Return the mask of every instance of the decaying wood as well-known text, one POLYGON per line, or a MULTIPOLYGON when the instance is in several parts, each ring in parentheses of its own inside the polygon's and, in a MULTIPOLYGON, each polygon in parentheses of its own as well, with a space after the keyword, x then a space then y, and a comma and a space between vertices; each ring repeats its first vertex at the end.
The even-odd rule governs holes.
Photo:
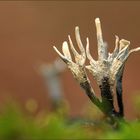
POLYGON ((98 53, 98 59, 97 61, 93 59, 90 53, 89 46, 89 40, 87 37, 86 41, 87 39, 86 51, 85 49, 80 38, 79 27, 75 27, 75 33, 77 44, 81 53, 81 54, 78 53, 75 48, 69 35, 68 37, 69 41, 69 45, 66 41, 65 40, 62 46, 63 55, 58 51, 56 47, 54 47, 54 49, 65 63, 66 63, 68 67, 73 74, 74 78, 78 81, 80 85, 85 91, 87 95, 94 104, 99 107, 99 109, 103 111, 107 116, 111 118, 118 117, 123 117, 124 112, 123 111, 122 90, 122 80, 123 72, 125 64, 126 61, 132 52, 139 51, 140 47, 135 49, 130 50, 129 45, 130 47, 130 41, 123 39, 120 40, 118 36, 114 36, 116 37, 115 44, 115 48, 113 52, 112 53, 108 53, 107 46, 103 39, 101 26, 100 19, 96 17, 95 22, 97 35, 98 53), (87 76, 85 68, 86 69, 87 69, 91 72, 99 87, 101 91, 101 99, 97 98, 93 89, 91 86, 90 81, 87 76), (114 106, 113 91, 115 85, 116 87, 116 91, 118 103, 119 111, 117 112, 114 106), (72 61, 72 58, 69 50, 69 46, 70 44, 70 48, 75 58, 75 62, 72 61), (85 66, 86 55, 89 60, 90 64, 91 65, 85 66))

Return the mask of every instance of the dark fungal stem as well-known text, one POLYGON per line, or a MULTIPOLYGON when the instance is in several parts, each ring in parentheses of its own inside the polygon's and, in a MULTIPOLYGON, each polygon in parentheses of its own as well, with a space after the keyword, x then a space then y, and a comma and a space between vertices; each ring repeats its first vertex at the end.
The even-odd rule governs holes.
POLYGON ((99 87, 101 91, 102 103, 103 108, 105 113, 106 114, 110 116, 114 116, 115 115, 116 117, 117 113, 117 111, 116 113, 115 108, 113 102, 113 95, 111 94, 113 94, 110 88, 109 78, 108 77, 104 77, 102 80, 102 83, 99 87))
POLYGON ((116 87, 117 101, 119 109, 119 114, 122 118, 124 115, 124 109, 123 104, 122 91, 123 93, 122 86, 122 81, 123 75, 124 67, 122 67, 120 75, 117 76, 116 81, 116 87))
POLYGON ((80 86, 85 90, 86 94, 95 105, 99 107, 99 109, 103 110, 102 109, 102 106, 100 101, 94 94, 92 90, 92 88, 90 84, 89 85, 89 81, 85 81, 85 82, 80 83, 80 86))
POLYGON ((110 120, 114 120, 114 118, 118 118, 119 116, 117 111, 116 113, 113 103, 113 98, 112 93, 110 89, 110 85, 107 77, 106 77, 102 80, 102 82, 103 80, 102 85, 100 85, 102 100, 101 102, 95 95, 94 95, 91 87, 88 81, 87 81, 80 83, 80 86, 85 90, 86 94, 95 105, 105 114, 110 118, 112 119, 110 120))

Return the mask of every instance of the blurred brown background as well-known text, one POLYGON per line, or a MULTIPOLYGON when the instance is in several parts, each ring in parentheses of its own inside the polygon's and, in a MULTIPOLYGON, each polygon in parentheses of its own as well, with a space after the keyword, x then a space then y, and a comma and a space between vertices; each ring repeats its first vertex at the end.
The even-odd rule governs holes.
MULTIPOLYGON (((36 70, 39 64, 44 63, 52 63, 57 57, 57 56, 52 47, 54 45, 61 50, 61 45, 64 40, 67 40, 67 35, 70 34, 73 40, 75 39, 74 34, 74 29, 77 24, 80 28, 81 36, 84 44, 87 36, 90 38, 90 48, 94 57, 97 57, 97 50, 94 20, 96 17, 100 17, 102 24, 104 39, 108 42, 111 51, 114 48, 115 34, 120 37, 131 41, 131 48, 140 46, 140 2, 136 1, 121 1, 123 2, 111 1, 106 2, 100 1, 78 1, 67 2, 61 1, 45 1, 41 2, 37 1, 25 2, 20 1, 12 2, 0 2, 0 3, 0 99, 1 103, 10 96, 16 100, 20 101, 22 105, 29 99, 34 99, 38 102, 39 110, 44 109, 49 109, 49 103, 50 103, 45 85, 43 79, 36 70)), ((139 77, 140 67, 140 53, 137 53, 130 57, 126 65, 123 84, 125 111, 126 117, 129 119, 135 118, 135 114, 133 110, 132 99, 137 94, 140 89, 140 81, 139 77)), ((70 113, 73 115, 80 115, 83 107, 89 99, 80 88, 76 81, 73 78, 70 72, 67 69, 62 75, 63 89, 65 94, 65 98, 70 102, 70 113)), ((94 86, 96 91, 98 92, 97 86, 94 86)))

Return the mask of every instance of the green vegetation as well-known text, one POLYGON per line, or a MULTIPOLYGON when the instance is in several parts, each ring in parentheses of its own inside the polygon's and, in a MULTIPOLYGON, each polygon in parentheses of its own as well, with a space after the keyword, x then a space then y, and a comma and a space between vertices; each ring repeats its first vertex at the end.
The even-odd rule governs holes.
POLYGON ((9 106, 1 112, 0 117, 0 139, 3 140, 9 140, 13 139, 13 140, 32 139, 68 139, 66 138, 73 139, 82 139, 91 138, 90 133, 86 130, 84 128, 80 123, 72 123, 65 118, 61 113, 51 113, 47 114, 42 113, 32 116, 33 115, 28 115, 22 112, 14 105, 10 106, 9 108, 9 106))
POLYGON ((83 119, 70 119, 67 114, 63 109, 61 111, 61 109, 52 113, 42 112, 35 114, 37 115, 32 115, 27 112, 22 111, 18 108, 19 106, 12 103, 5 108, 1 109, 0 114, 0 139, 3 140, 18 140, 31 139, 29 140, 36 139, 89 139, 121 139, 136 139, 140 138, 140 134, 139 132, 140 126, 140 122, 139 120, 131 122, 124 122, 120 123, 120 127, 116 129, 115 129, 105 121, 101 115, 98 118, 96 113, 96 115, 97 119, 93 121, 91 121, 92 113, 94 114, 96 111, 91 112, 88 110, 90 113, 83 119))

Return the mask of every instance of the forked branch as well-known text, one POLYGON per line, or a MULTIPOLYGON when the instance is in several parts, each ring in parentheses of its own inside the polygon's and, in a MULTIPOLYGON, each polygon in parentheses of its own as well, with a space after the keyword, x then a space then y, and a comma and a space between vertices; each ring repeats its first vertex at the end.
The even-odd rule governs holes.
MULTIPOLYGON (((71 55, 69 49, 68 43, 65 40, 62 46, 62 49, 63 53, 62 55, 54 45, 54 49, 65 63, 66 63, 68 67, 72 73, 74 77, 78 82, 80 85, 85 91, 85 92, 92 102, 99 107, 101 103, 99 99, 95 96, 95 93, 93 89, 90 84, 90 80, 88 79, 85 69, 85 67, 86 53, 81 40, 79 31, 79 27, 76 27, 75 29, 75 33, 77 44, 81 53, 81 54, 78 53, 75 48, 71 39, 70 34, 68 37, 71 50, 72 51, 75 58, 75 62, 73 61, 72 60, 71 55)), ((87 48, 89 45, 89 41, 87 37, 87 46, 86 44, 87 48)))

